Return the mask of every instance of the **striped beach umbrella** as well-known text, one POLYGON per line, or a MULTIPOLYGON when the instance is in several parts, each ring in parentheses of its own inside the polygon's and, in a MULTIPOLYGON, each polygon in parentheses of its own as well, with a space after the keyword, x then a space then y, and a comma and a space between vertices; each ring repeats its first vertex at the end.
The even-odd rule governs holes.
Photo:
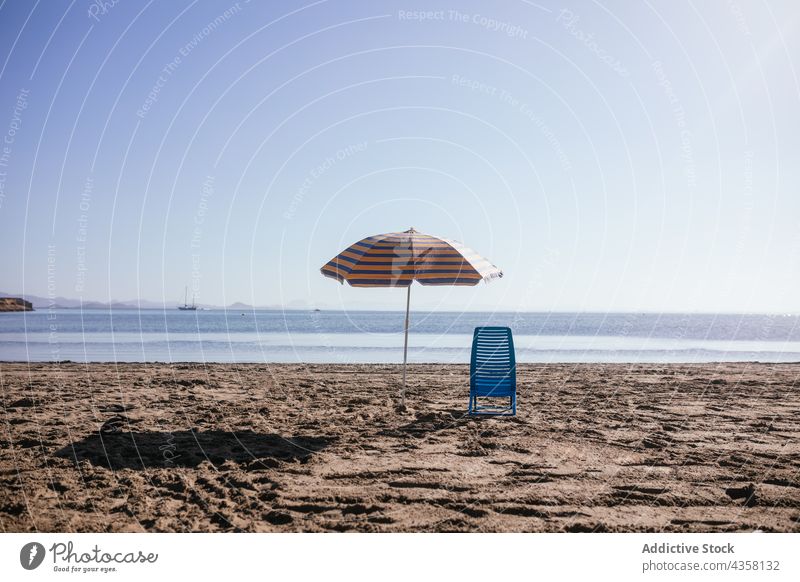
POLYGON ((403 372, 403 387, 401 393, 401 405, 405 404, 406 372, 411 285, 414 280, 423 285, 449 285, 470 286, 504 276, 502 271, 472 250, 456 241, 421 233, 412 228, 407 231, 370 236, 353 244, 321 267, 321 273, 342 283, 347 282, 354 287, 407 287, 406 313, 404 329, 403 372))

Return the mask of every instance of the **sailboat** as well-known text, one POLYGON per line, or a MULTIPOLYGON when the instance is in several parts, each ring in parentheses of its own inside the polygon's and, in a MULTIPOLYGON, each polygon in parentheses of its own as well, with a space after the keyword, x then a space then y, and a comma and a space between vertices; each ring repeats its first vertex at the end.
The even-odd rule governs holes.
POLYGON ((185 289, 185 296, 183 305, 178 305, 178 310, 188 310, 192 311, 197 310, 194 295, 193 297, 193 301, 191 305, 187 304, 188 296, 188 285, 185 289))

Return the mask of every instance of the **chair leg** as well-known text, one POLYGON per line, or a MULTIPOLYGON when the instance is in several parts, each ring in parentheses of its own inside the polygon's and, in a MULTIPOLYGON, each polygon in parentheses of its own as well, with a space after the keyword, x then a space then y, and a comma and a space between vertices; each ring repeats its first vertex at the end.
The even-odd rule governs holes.
POLYGON ((470 393, 468 408, 468 414, 473 415, 491 414, 508 415, 516 415, 516 394, 509 396, 509 403, 507 408, 503 409, 496 409, 493 411, 479 411, 477 401, 478 395, 470 393))

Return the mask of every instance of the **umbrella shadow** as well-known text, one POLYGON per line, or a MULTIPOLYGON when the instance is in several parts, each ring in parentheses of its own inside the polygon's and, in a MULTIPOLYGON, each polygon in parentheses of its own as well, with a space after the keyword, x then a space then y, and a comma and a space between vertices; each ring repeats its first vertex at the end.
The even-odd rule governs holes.
POLYGON ((196 467, 207 461, 218 467, 227 461, 239 463, 249 469, 260 469, 277 466, 280 462, 291 461, 307 462, 311 456, 329 446, 334 439, 322 436, 296 436, 286 437, 276 434, 265 434, 248 431, 229 432, 216 430, 206 431, 180 431, 126 432, 108 435, 96 433, 62 448, 54 454, 58 457, 71 459, 76 462, 87 461, 94 465, 115 469, 169 468, 176 467, 196 467))
POLYGON ((481 422, 482 418, 469 415, 466 410, 460 409, 452 409, 448 410, 442 410, 416 413, 414 420, 398 427, 385 430, 381 432, 387 436, 423 436, 428 434, 457 429, 467 424, 481 422))
POLYGON ((448 409, 425 412, 418 412, 412 421, 400 426, 384 429, 379 433, 385 436, 398 437, 412 436, 417 437, 459 429, 465 426, 479 427, 485 423, 491 425, 496 422, 507 423, 517 425, 527 423, 518 416, 494 415, 470 415, 466 409, 448 409))

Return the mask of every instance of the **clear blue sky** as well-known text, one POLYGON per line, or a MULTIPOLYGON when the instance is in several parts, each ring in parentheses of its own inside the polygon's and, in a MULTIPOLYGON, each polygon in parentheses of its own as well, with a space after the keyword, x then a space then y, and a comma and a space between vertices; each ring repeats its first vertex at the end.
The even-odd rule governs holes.
POLYGON ((0 6, 0 167, 0 291, 99 299, 178 301, 189 284, 201 303, 303 304, 345 308, 404 307, 403 291, 354 289, 321 277, 318 268, 344 247, 366 235, 409 228, 460 240, 504 269, 504 279, 467 289, 414 287, 414 304, 419 308, 533 310, 800 312, 800 5, 792 1, 620 2, 169 2, 5 1, 0 6))

